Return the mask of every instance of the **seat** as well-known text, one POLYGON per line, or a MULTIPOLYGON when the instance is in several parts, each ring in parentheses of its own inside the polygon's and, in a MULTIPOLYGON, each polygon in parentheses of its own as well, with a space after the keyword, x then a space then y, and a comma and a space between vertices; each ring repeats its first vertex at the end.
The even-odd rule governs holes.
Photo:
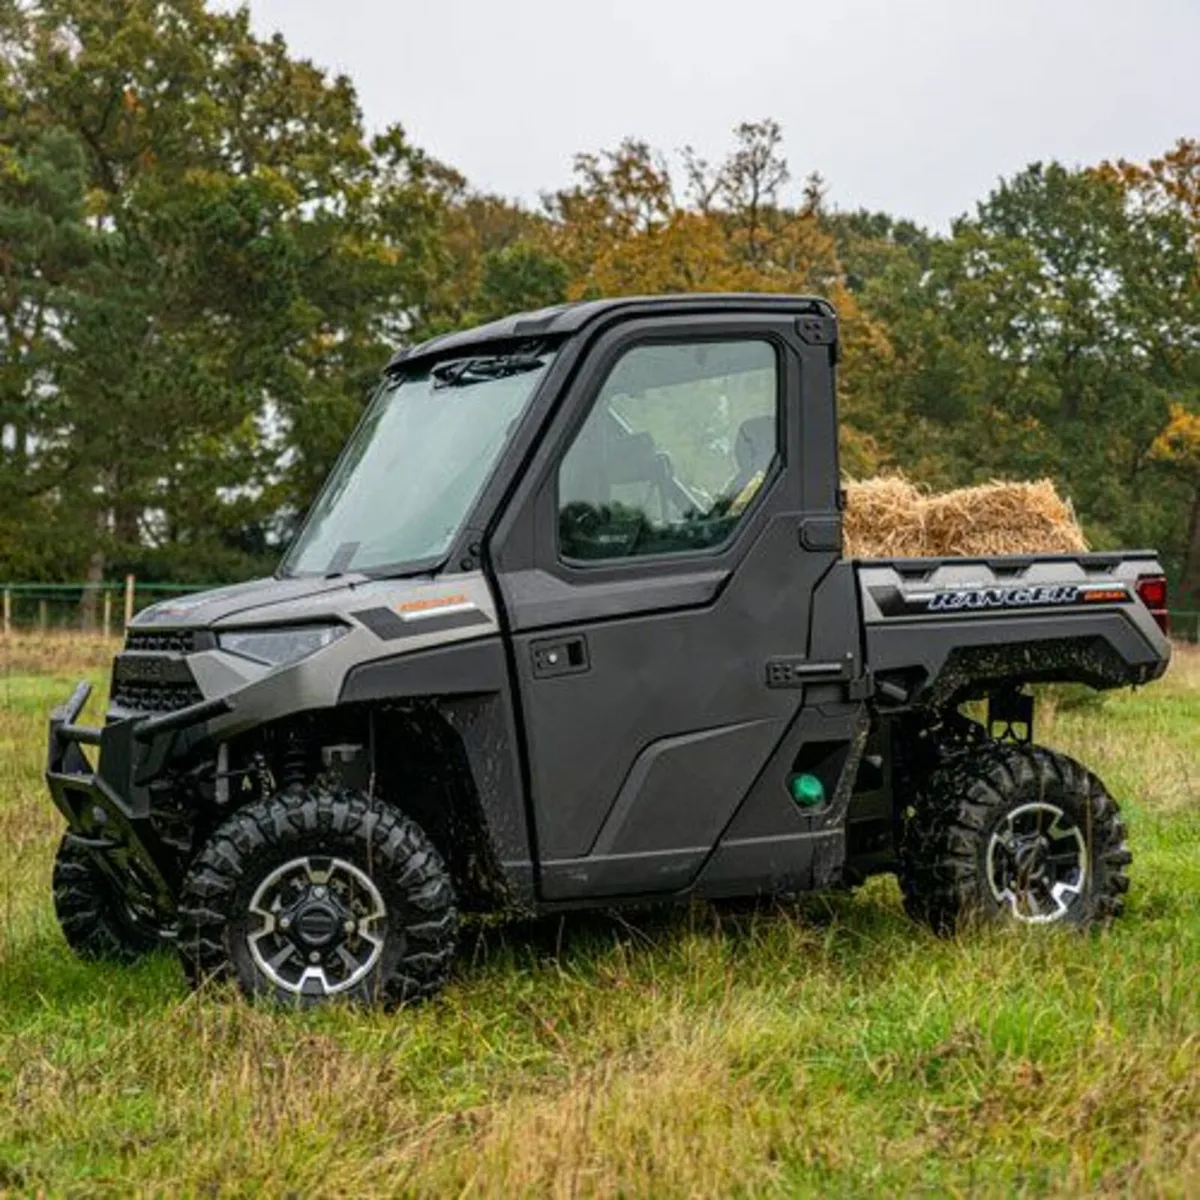
POLYGON ((774 415, 763 415, 750 418, 742 422, 736 435, 733 451, 738 470, 735 480, 739 491, 757 474, 764 475, 771 464, 776 452, 776 423, 774 415))
POLYGON ((757 493, 774 459, 776 451, 776 421, 773 415, 751 417, 741 423, 735 438, 733 449, 737 472, 723 492, 722 499, 728 503, 727 514, 738 516, 749 504, 757 493))

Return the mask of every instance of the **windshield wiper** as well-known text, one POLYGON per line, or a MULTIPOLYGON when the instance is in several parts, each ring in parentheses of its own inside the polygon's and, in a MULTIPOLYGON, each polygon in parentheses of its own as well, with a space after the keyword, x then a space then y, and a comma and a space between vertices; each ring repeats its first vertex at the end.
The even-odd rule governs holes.
POLYGON ((435 388, 467 386, 471 384, 510 376, 539 369, 545 364, 542 356, 529 354, 511 354, 511 355, 461 359, 438 364, 431 371, 435 388))
POLYGON ((348 541, 340 544, 328 563, 323 574, 327 580, 344 574, 352 561, 361 544, 359 541, 348 541))

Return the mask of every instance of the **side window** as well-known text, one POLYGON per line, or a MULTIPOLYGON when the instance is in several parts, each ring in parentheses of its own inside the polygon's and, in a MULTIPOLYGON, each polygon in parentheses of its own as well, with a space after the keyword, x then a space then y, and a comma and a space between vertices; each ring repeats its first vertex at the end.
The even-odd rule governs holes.
POLYGON ((588 561, 688 552, 719 545, 730 536, 753 501, 778 456, 778 366, 775 348, 763 339, 642 345, 625 352, 610 372, 591 411, 560 465, 558 483, 559 546, 563 558, 588 561))

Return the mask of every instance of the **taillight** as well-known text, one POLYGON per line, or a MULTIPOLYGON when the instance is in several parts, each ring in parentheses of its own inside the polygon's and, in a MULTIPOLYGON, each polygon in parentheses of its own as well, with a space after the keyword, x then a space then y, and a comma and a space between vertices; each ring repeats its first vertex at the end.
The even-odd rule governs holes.
POLYGON ((1169 614, 1167 608, 1167 582, 1164 575, 1145 575, 1137 579, 1136 592, 1164 633, 1169 633, 1169 614))

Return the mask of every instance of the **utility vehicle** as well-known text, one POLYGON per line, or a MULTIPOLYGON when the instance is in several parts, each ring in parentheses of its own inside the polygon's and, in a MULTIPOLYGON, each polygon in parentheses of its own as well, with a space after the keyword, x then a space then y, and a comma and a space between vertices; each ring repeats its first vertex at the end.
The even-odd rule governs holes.
POLYGON ((1168 662, 1163 571, 1152 552, 858 561, 843 558, 834 382, 840 344, 834 310, 820 298, 722 295, 616 299, 567 305, 515 316, 398 352, 275 577, 154 605, 136 617, 113 667, 110 706, 102 729, 79 725, 85 684, 50 718, 48 786, 68 825, 54 869, 54 897, 65 938, 78 953, 131 958, 171 940, 192 980, 231 976, 246 992, 308 1003, 339 996, 391 1003, 432 995, 451 971, 459 911, 538 912, 679 897, 731 897, 826 888, 895 870, 909 911, 944 932, 971 918, 1082 926, 1116 916, 1128 886, 1126 833, 1106 787, 1081 764, 1034 743, 1032 683, 1072 680, 1098 689, 1148 683, 1168 662))

